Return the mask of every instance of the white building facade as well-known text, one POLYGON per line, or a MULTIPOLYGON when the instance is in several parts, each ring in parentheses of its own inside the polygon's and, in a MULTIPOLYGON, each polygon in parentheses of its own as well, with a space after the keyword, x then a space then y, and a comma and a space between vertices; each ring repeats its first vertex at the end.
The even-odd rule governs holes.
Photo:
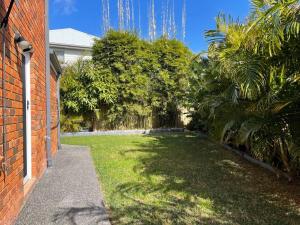
POLYGON ((61 64, 64 66, 71 64, 75 62, 80 58, 87 59, 92 59, 92 49, 95 39, 98 39, 98 37, 89 34, 70 28, 65 28, 67 29, 62 29, 50 30, 49 39, 50 37, 50 47, 56 54, 61 64))

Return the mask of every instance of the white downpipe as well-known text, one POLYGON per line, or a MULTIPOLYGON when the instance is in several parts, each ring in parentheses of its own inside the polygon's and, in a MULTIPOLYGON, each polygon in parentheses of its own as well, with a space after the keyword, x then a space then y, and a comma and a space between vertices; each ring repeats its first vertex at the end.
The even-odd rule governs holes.
POLYGON ((24 176, 24 184, 32 178, 32 137, 31 116, 31 81, 30 70, 31 72, 30 65, 30 53, 26 53, 24 54, 25 60, 25 86, 26 94, 25 92, 26 98, 25 96, 26 117, 25 121, 26 121, 26 148, 26 154, 27 164, 26 162, 27 170, 27 174, 25 178, 24 176))

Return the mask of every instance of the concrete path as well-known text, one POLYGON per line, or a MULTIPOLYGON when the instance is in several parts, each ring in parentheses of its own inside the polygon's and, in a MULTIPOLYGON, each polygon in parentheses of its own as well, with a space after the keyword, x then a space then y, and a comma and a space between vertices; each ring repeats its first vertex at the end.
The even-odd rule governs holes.
POLYGON ((15 225, 52 225, 56 224, 65 225, 94 225, 92 224, 106 225, 110 224, 104 207, 103 200, 96 174, 90 154, 89 149, 85 147, 63 146, 63 150, 60 150, 54 160, 54 166, 46 171, 45 175, 38 183, 29 197, 15 225))

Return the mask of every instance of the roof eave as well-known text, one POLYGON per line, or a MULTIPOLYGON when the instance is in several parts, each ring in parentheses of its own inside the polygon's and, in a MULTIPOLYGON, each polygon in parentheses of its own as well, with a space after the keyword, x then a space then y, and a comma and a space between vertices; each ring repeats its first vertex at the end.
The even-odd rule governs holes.
POLYGON ((50 47, 53 48, 59 48, 68 49, 81 50, 92 51, 92 45, 91 47, 87 46, 75 45, 66 44, 56 43, 50 43, 50 47))
POLYGON ((58 76, 60 76, 62 73, 62 68, 58 59, 54 51, 54 50, 51 49, 50 52, 50 61, 54 68, 57 75, 58 76))

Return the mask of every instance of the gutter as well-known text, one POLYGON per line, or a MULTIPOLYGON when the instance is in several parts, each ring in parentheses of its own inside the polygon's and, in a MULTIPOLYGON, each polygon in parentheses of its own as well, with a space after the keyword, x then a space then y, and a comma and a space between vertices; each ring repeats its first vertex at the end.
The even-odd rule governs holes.
POLYGON ((53 48, 60 48, 68 50, 69 49, 79 50, 92 51, 93 47, 92 46, 88 46, 74 45, 68 45, 56 43, 50 43, 50 47, 53 48))
POLYGON ((61 142, 61 138, 60 140, 61 134, 61 124, 60 120, 61 122, 60 109, 60 103, 61 105, 60 98, 60 82, 61 74, 59 74, 57 81, 57 113, 58 119, 57 117, 58 123, 57 130, 58 150, 61 150, 62 149, 61 142))
POLYGON ((55 72, 57 77, 57 85, 56 89, 57 95, 57 139, 58 141, 57 146, 58 150, 61 150, 61 145, 60 138, 61 134, 60 127, 61 127, 60 120, 60 80, 62 73, 62 68, 56 55, 54 50, 52 49, 50 49, 50 55, 51 65, 55 72))
POLYGON ((53 49, 48 50, 50 51, 50 60, 51 64, 53 67, 58 78, 62 73, 62 68, 55 52, 53 49))
POLYGON ((46 149, 47 167, 52 167, 53 162, 52 164, 51 145, 51 116, 50 87, 50 60, 49 39, 49 19, 48 15, 49 7, 49 0, 45 0, 45 40, 46 54, 45 58, 46 62, 46 75, 45 73, 46 79, 45 81, 46 85, 46 149))

